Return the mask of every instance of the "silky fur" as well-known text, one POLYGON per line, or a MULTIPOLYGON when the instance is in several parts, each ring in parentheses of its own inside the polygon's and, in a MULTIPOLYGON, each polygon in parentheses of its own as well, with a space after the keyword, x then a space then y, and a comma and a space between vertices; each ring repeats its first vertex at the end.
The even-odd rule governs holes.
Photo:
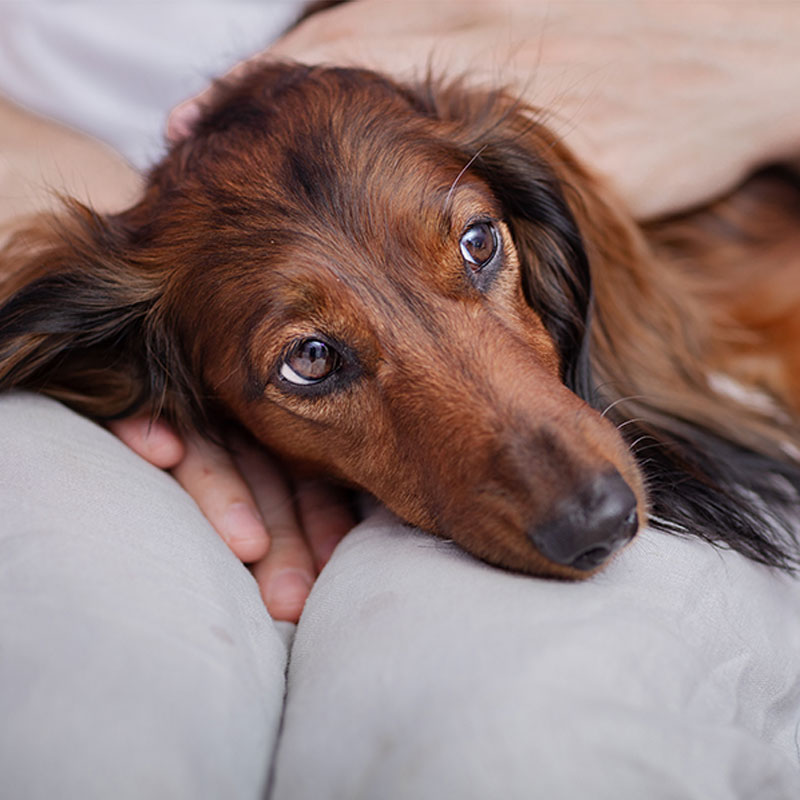
POLYGON ((762 174, 714 206, 643 228, 564 147, 537 113, 501 91, 486 92, 431 80, 417 86, 400 85, 369 71, 272 63, 219 90, 194 131, 151 171, 141 201, 121 214, 102 216, 71 200, 59 216, 40 218, 16 235, 0 257, 0 387, 43 391, 102 421, 146 408, 179 427, 218 436, 226 424, 240 424, 287 461, 373 493, 406 520, 454 541, 493 564, 537 574, 577 577, 588 574, 551 562, 538 552, 528 535, 595 477, 616 469, 636 495, 639 521, 727 546, 768 565, 792 569, 798 561, 793 513, 800 489, 798 412, 800 403, 800 192, 796 178, 779 169, 762 174), (313 335, 325 336, 343 355, 333 379, 298 393, 280 379, 280 364, 294 340, 313 335), (459 254, 458 237, 475 218, 495 220, 502 237, 502 256, 489 275, 472 271, 459 254))

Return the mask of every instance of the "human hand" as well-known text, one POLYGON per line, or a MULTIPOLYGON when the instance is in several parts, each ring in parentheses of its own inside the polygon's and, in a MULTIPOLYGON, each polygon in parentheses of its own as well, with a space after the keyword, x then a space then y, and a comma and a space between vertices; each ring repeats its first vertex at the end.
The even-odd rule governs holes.
POLYGON ((172 472, 175 478, 194 499, 209 521, 237 557, 250 565, 268 610, 274 619, 297 622, 313 582, 340 540, 356 523, 343 495, 324 482, 308 480, 292 481, 266 451, 251 442, 237 439, 228 450, 197 435, 181 437, 163 421, 138 416, 110 423, 109 427, 125 444, 154 465, 172 472))
MULTIPOLYGON (((530 105, 544 109, 544 120, 590 168, 604 176, 638 218, 650 218, 707 201, 733 187, 752 169, 765 162, 785 159, 800 152, 800 108, 795 99, 800 72, 795 43, 800 35, 800 11, 792 4, 765 4, 749 0, 719 0, 715 3, 682 3, 678 14, 674 3, 637 0, 585 3, 502 0, 492 3, 457 0, 404 4, 379 0, 356 0, 310 17, 267 50, 232 69, 232 77, 261 60, 280 59, 370 67, 402 79, 422 78, 429 64, 434 74, 467 75, 475 85, 507 85, 530 105)), ((188 135, 203 103, 213 97, 214 87, 176 107, 170 118, 167 135, 176 140, 188 135)))

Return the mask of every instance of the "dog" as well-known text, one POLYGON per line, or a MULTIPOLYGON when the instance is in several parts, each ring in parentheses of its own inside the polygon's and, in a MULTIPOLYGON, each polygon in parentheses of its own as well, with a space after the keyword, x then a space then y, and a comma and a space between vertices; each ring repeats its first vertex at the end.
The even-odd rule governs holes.
POLYGON ((599 180, 579 163, 532 110, 502 90, 489 91, 433 80, 406 86, 368 70, 271 63, 219 89, 189 138, 174 145, 149 174, 141 200, 122 213, 102 216, 72 200, 58 216, 40 218, 13 238, 0 257, 0 388, 41 391, 102 422, 146 408, 179 428, 216 436, 228 425, 242 426, 288 464, 370 492, 408 523, 449 539, 491 564, 536 575, 583 579, 604 566, 646 523, 679 534, 693 534, 770 566, 792 570, 799 562, 793 513, 800 489, 800 224, 800 180, 785 168, 768 169, 713 206, 642 228, 599 180))

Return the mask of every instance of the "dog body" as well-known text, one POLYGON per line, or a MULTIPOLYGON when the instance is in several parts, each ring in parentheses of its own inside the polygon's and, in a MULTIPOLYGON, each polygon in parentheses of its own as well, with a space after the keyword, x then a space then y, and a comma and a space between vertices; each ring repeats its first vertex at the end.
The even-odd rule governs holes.
POLYGON ((101 217, 75 203, 61 220, 42 220, 18 235, 0 258, 0 386, 43 390, 100 420, 148 406, 180 427, 213 431, 234 420, 288 462, 372 492, 408 522, 453 540, 493 564, 537 574, 582 578, 606 562, 646 520, 725 544, 768 564, 792 567, 796 554, 791 512, 800 484, 795 448, 800 444, 800 329, 800 190, 794 179, 775 170, 713 207, 642 230, 536 118, 503 92, 475 92, 456 85, 401 86, 369 71, 269 64, 221 91, 189 139, 176 145, 151 172, 142 201, 121 214, 101 217))

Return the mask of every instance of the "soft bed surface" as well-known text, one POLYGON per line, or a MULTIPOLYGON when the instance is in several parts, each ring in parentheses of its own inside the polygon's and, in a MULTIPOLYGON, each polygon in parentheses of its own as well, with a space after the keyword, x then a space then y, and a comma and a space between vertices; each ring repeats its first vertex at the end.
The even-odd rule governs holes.
POLYGON ((192 501, 169 476, 138 458, 110 433, 52 401, 24 393, 0 397, 0 797, 4 800, 222 800, 262 799, 278 728, 284 691, 285 645, 263 606, 255 582, 210 527, 192 501))
POLYGON ((794 580, 697 541, 647 532, 598 577, 578 585, 510 575, 479 563, 450 546, 401 526, 384 513, 371 519, 343 542, 314 590, 299 627, 291 656, 287 705, 277 763, 274 798, 532 798, 793 798, 800 797, 797 723, 800 710, 800 585, 794 580))

